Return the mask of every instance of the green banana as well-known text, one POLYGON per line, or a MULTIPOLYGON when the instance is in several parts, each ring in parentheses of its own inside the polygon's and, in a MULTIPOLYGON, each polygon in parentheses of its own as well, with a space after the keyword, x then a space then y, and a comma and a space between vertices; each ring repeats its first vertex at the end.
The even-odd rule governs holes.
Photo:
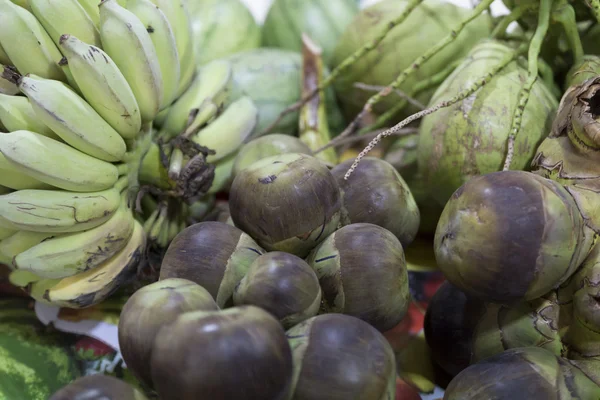
POLYGON ((0 0, 0 44, 10 59, 11 63, 23 74, 33 74, 43 77, 67 82, 66 74, 57 63, 62 59, 62 55, 50 37, 38 21, 35 16, 25 9, 14 4, 8 0, 0 0))
POLYGON ((227 107, 224 112, 220 115, 212 122, 192 137, 193 141, 199 144, 215 151, 216 154, 207 156, 207 162, 211 163, 222 159, 235 152, 240 146, 252 133, 258 122, 258 109, 252 100, 247 96, 243 96, 227 107))
MULTIPOLYGON (((112 164, 87 155, 65 144, 30 131, 22 130, 0 135, 0 151, 12 166, 19 171, 47 184, 70 191, 87 192, 104 190, 112 187, 117 181, 119 174, 117 167, 112 164)), ((10 186, 0 182, 4 186, 10 186)))
POLYGON ((77 0, 79 4, 85 11, 88 16, 97 29, 100 25, 100 18, 98 4, 99 2, 96 0, 77 0))
POLYGON ((231 182, 233 167, 236 159, 237 151, 227 156, 219 161, 215 166, 214 178, 210 189, 206 194, 215 194, 227 188, 231 182))
POLYGON ((7 228, 0 226, 0 241, 1 241, 9 237, 18 232, 19 231, 9 228, 7 228))
POLYGON ((122 196, 121 205, 117 211, 107 222, 94 228, 81 232, 65 234, 58 237, 46 240, 22 252, 15 257, 13 265, 18 269, 29 271, 44 278, 51 279, 64 278, 93 269, 112 257, 126 245, 132 235, 134 224, 133 212, 127 205, 126 196, 122 196))
POLYGON ((29 99, 35 113, 41 121, 50 128, 67 143, 86 154, 105 161, 118 161, 122 159, 126 151, 126 145, 122 137, 82 98, 65 84, 59 81, 30 76, 25 76, 20 79, 19 88, 29 99))
POLYGON ((74 35, 85 42, 101 48, 101 42, 99 32, 92 20, 76 0, 29 0, 31 11, 48 33, 53 41, 58 46, 61 35, 66 34, 74 35))
POLYGON ((27 97, 19 96, 13 96, 5 95, 0 93, 0 121, 9 132, 20 130, 29 130, 54 139, 60 139, 51 129, 39 121, 27 97))
POLYGON ((165 15, 174 33, 179 60, 180 68, 180 78, 176 94, 176 99, 180 96, 187 90, 195 75, 196 67, 195 49, 193 42, 191 19, 185 0, 151 0, 165 15))
POLYGON ((31 189, 48 189, 53 187, 26 174, 21 172, 8 161, 0 151, 0 185, 16 190, 31 189))
POLYGON ((10 59, 1 45, 0 43, 0 64, 8 65, 12 65, 12 63, 10 60, 10 59))
POLYGON ((149 0, 128 0, 127 5, 127 9, 137 16, 146 27, 158 56, 163 84, 163 97, 160 109, 162 110, 168 107, 175 99, 179 83, 180 75, 180 67, 176 41, 172 28, 163 12, 149 0))
POLYGON ((107 221, 117 211, 120 201, 120 191, 116 187, 103 191, 83 193, 56 190, 21 190, 0 196, 0 213, 4 221, 8 221, 10 225, 23 230, 42 232, 76 232, 90 229, 100 225, 107 221))
POLYGON ((118 4, 115 0, 102 0, 99 6, 101 19, 100 32, 104 49, 110 56, 126 78, 136 98, 143 122, 152 121, 159 111, 163 100, 163 84, 159 60, 151 38, 143 23, 132 13, 118 4))
POLYGON ((9 281, 13 286, 24 288, 33 283, 44 279, 28 271, 12 270, 9 275, 9 281))
POLYGON ((17 231, 16 233, 0 241, 0 255, 3 261, 8 265, 12 265, 15 257, 21 253, 46 240, 57 236, 57 234, 44 232, 22 231, 17 231))
POLYGON ((133 233, 124 248, 117 253, 113 257, 94 269, 62 279, 43 279, 32 284, 30 290, 30 295, 37 300, 59 306, 71 308, 85 308, 99 303, 106 299, 117 288, 134 276, 141 258, 146 241, 145 233, 140 223, 134 220, 133 233))
POLYGON ((63 35, 60 40, 60 47, 68 61, 73 76, 86 100, 102 118, 124 138, 135 138, 141 130, 141 117, 136 99, 127 81, 113 60, 102 50, 97 47, 84 43, 72 35, 63 35))
POLYGON ((27 9, 25 10, 31 11, 29 0, 11 0, 13 3, 21 7, 27 9))
MULTIPOLYGON (((7 68, 5 65, 1 64, 2 61, 0 60, 0 94, 11 95, 15 95, 19 93, 19 89, 15 83, 7 79, 3 76, 5 68, 7 68)), ((1 47, 0 49, 0 57, 1 55, 1 47)))
POLYGON ((212 101, 219 107, 226 102, 231 88, 232 80, 232 68, 229 62, 221 60, 217 60, 208 64, 201 69, 190 87, 171 107, 162 127, 163 131, 169 136, 173 136, 181 134, 186 127, 189 117, 191 111, 200 107, 205 100, 212 101))

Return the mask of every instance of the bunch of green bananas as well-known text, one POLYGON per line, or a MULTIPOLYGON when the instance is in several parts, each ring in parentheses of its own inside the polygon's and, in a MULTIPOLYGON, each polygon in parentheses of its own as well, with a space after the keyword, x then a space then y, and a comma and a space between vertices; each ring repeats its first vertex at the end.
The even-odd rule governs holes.
POLYGON ((156 204, 147 221, 134 212, 131 192, 139 189, 140 184, 170 190, 177 187, 200 146, 209 149, 204 162, 214 164, 214 185, 203 191, 215 192, 225 185, 237 150, 253 131, 257 121, 258 110, 249 98, 228 99, 232 67, 225 61, 215 61, 197 70, 191 34, 190 19, 184 0, 103 0, 99 3, 95 0, 0 0, 0 132, 0 163, 0 262, 12 266, 11 283, 26 289, 36 300, 70 308, 81 308, 100 303, 135 274, 148 242, 161 237, 163 246, 185 226, 185 206, 180 198, 170 202, 169 212, 156 204))

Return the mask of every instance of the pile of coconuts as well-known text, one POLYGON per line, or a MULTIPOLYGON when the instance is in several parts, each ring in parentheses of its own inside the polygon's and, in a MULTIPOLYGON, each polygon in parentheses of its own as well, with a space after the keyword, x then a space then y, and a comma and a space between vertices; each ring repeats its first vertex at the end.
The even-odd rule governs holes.
MULTIPOLYGON (((362 400, 419 399, 397 391, 397 358, 384 334, 403 322, 411 301, 406 254, 419 243, 418 259, 433 259, 446 280, 433 297, 425 315, 424 333, 445 400, 600 399, 600 84, 600 47, 594 37, 600 22, 600 0, 503 0, 510 13, 494 18, 487 11, 493 0, 481 0, 472 8, 463 8, 441 0, 382 0, 360 11, 354 0, 330 2, 275 0, 262 31, 264 45, 295 51, 307 49, 301 35, 309 35, 325 74, 309 75, 304 69, 294 105, 272 117, 238 152, 231 166, 231 177, 218 197, 201 197, 193 223, 174 237, 162 260, 157 281, 143 286, 128 299, 119 321, 119 340, 123 359, 150 396, 166 399, 362 400), (329 156, 305 137, 308 125, 319 139, 328 138, 329 156), (332 102, 339 106, 346 122, 340 130, 331 126, 332 102), (278 131, 282 121, 297 129, 278 131), (325 99, 330 88, 335 90, 335 101, 325 99)), ((303 53, 303 68, 310 57, 303 53)))

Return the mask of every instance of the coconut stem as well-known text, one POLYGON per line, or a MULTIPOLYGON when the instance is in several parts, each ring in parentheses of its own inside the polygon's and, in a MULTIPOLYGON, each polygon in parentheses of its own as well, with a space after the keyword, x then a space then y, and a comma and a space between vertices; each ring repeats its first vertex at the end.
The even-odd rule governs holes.
POLYGON ((579 33, 574 8, 563 0, 562 4, 558 4, 553 13, 553 19, 562 25, 568 42, 573 53, 574 59, 574 64, 578 65, 583 62, 584 52, 579 33))
POLYGON ((598 22, 600 22, 600 0, 588 0, 590 6, 598 22))
MULTIPOLYGON (((412 95, 414 97, 427 90, 432 89, 440 85, 456 68, 463 60, 457 60, 449 65, 443 70, 428 78, 418 82, 413 86, 412 95)), ((407 101, 401 101, 377 118, 377 120, 371 125, 362 129, 359 133, 359 135, 385 127, 389 121, 393 118, 402 110, 406 107, 407 101)), ((421 109, 425 109, 427 107, 420 107, 421 109)))
POLYGON ((379 43, 384 40, 391 30, 403 22, 417 6, 421 4, 424 0, 411 0, 406 6, 403 12, 394 19, 384 26, 380 34, 370 42, 360 48, 341 62, 320 85, 301 98, 301 100, 291 105, 282 111, 273 123, 270 124, 261 134, 261 136, 270 133, 281 121, 285 116, 300 109, 303 105, 318 93, 328 87, 347 69, 366 54, 376 48, 379 43))
POLYGON ((473 9, 472 13, 463 20, 444 38, 418 58, 397 77, 395 81, 369 99, 355 118, 341 134, 347 134, 348 131, 352 132, 367 113, 371 112, 373 107, 378 103, 393 90, 397 89, 405 82, 407 78, 419 69, 421 65, 437 54, 456 39, 468 23, 472 21, 488 8, 487 7, 495 0, 483 0, 473 9))
POLYGON ((408 117, 393 127, 377 135, 361 153, 356 158, 354 162, 348 170, 344 177, 345 181, 349 178, 360 162, 383 138, 394 135, 410 123, 433 113, 442 108, 448 107, 458 102, 463 100, 481 88, 499 72, 511 62, 520 54, 525 50, 522 46, 518 50, 507 54, 496 66, 483 76, 475 80, 473 84, 459 93, 454 97, 448 100, 440 102, 436 105, 419 112, 408 117))
POLYGON ((524 4, 518 6, 509 14, 503 17, 499 24, 495 27, 491 35, 493 38, 497 39, 506 33, 507 28, 511 23, 516 21, 522 17, 526 12, 536 10, 538 5, 532 4, 524 4))
POLYGON ((514 111, 510 133, 508 138, 507 153, 503 169, 505 171, 509 170, 514 154, 514 149, 515 139, 521 127, 523 113, 528 102, 532 88, 538 77, 538 59, 543 41, 549 26, 553 0, 541 0, 538 21, 538 25, 530 43, 528 58, 528 76, 526 81, 519 93, 517 106, 514 111))

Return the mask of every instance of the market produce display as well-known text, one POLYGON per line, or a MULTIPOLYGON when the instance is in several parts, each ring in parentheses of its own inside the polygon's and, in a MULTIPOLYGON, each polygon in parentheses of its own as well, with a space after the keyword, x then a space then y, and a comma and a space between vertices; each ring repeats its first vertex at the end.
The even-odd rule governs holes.
POLYGON ((600 151, 600 0, 502 1, 507 12, 498 16, 489 10, 500 0, 480 0, 465 8, 443 0, 381 0, 364 7, 358 1, 272 0, 262 24, 240 0, 0 0, 0 400, 155 399, 372 400, 531 400, 600 398, 600 151))

